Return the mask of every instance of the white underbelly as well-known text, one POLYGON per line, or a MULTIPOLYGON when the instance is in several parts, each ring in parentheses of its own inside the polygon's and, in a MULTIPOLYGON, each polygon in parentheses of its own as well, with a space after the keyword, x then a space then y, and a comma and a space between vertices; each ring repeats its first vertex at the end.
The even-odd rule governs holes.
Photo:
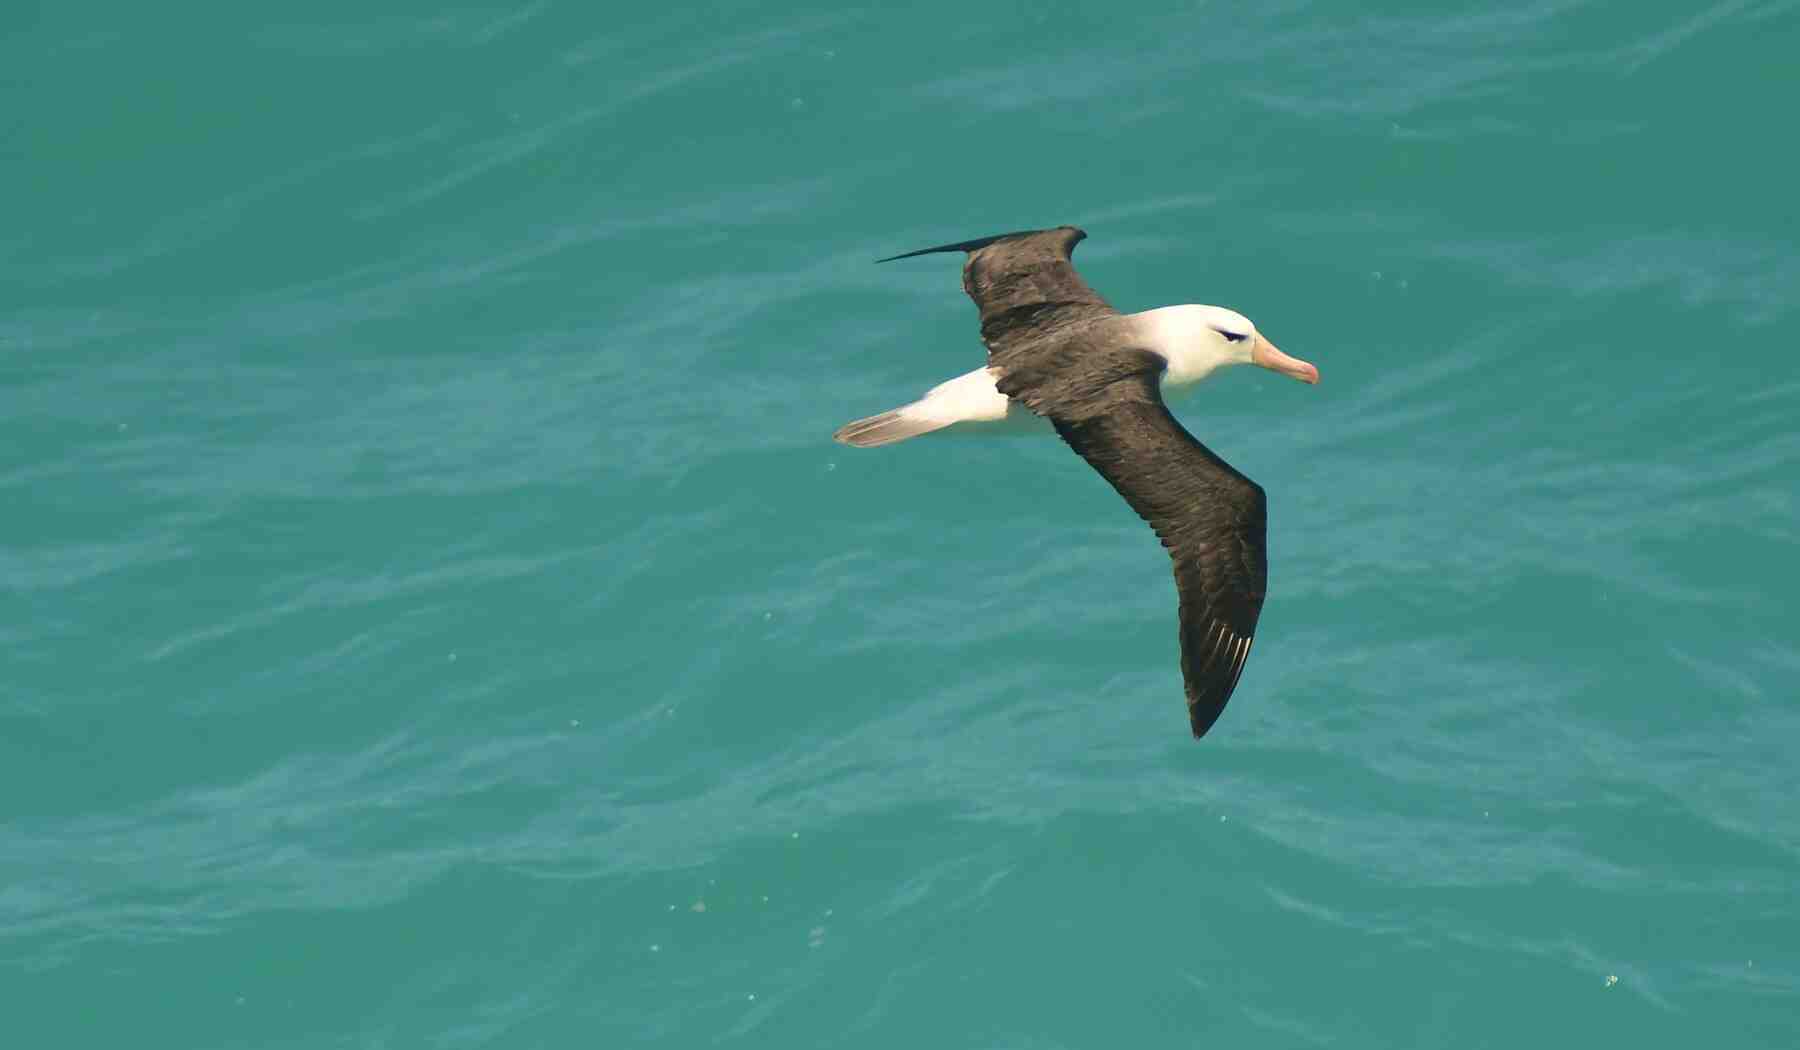
POLYGON ((1048 433, 1048 423, 996 390, 994 377, 988 368, 981 368, 939 384, 903 411, 943 424, 944 431, 974 435, 991 435, 1048 433))
MULTIPOLYGON (((981 368, 942 383, 928 391, 922 398, 900 411, 936 423, 942 432, 984 436, 1052 434, 1053 430, 1047 420, 1007 397, 996 389, 994 376, 988 368, 981 368)), ((1165 396, 1187 392, 1184 387, 1168 384, 1165 380, 1163 387, 1165 396)))
POLYGON ((1053 433, 1048 420, 1036 415, 1021 405, 1009 400, 1005 413, 998 418, 984 418, 962 420, 951 425, 945 432, 975 436, 996 436, 1042 435, 1053 433))

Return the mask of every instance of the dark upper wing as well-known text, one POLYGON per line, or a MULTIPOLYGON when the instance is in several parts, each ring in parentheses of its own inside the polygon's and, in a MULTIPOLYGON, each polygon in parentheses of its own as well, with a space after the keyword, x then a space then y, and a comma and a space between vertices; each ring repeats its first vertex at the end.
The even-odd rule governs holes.
POLYGON ((1080 380, 1071 380, 1065 371, 1037 379, 1024 367, 1002 378, 1000 388, 1051 419, 1059 434, 1152 526, 1171 555, 1179 597, 1181 661, 1193 735, 1203 736, 1223 711, 1245 665, 1266 588, 1266 508, 1263 490, 1192 437, 1169 413, 1158 390, 1162 360, 1141 350, 1090 352, 1080 380))
POLYGON ((1117 314, 1076 272, 1071 257, 1074 246, 1087 236, 1080 228, 1065 226, 1046 230, 1017 232, 935 247, 891 257, 897 259, 935 252, 968 251, 963 274, 964 289, 980 309, 982 337, 993 354, 1078 321, 1117 314))

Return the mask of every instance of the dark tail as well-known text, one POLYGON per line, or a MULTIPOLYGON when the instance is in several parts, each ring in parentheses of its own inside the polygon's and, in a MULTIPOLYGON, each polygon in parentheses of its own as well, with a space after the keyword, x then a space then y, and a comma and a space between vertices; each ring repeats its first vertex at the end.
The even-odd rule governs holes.
POLYGON ((956 243, 921 249, 877 260, 877 263, 892 261, 928 254, 960 251, 967 252, 974 251, 1005 239, 1043 232, 1036 230, 1026 230, 1012 232, 956 243))

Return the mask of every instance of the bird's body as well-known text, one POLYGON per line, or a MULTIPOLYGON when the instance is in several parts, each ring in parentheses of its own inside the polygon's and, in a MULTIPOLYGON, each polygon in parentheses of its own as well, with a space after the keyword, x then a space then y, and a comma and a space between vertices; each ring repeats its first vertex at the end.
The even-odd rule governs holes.
POLYGON ((1222 712, 1247 659, 1266 584, 1264 491, 1199 443, 1171 417, 1164 402, 1164 390, 1189 387, 1228 365, 1253 363, 1314 383, 1318 370, 1275 349, 1242 315, 1213 306, 1179 305, 1133 314, 1119 314, 1086 284, 1072 266, 1071 251, 1086 234, 1072 226, 1004 235, 895 256, 965 250, 964 288, 981 310, 982 337, 990 352, 988 365, 940 384, 909 405, 847 424, 835 436, 845 444, 870 448, 949 428, 992 431, 1050 426, 1154 528, 1173 560, 1180 605, 1182 664, 1193 733, 1201 737, 1222 712))
MULTIPOLYGON (((847 425, 839 433, 839 440, 862 447, 872 447, 939 430, 979 433, 1053 434, 1048 422, 998 390, 1001 371, 988 365, 942 382, 906 406, 847 425), (860 440, 850 440, 846 435, 859 426, 880 421, 882 426, 863 426, 860 440)), ((1181 305, 1095 319, 1084 336, 1109 342, 1127 342, 1150 349, 1168 362, 1159 377, 1165 400, 1190 394, 1194 386, 1220 368, 1237 362, 1187 338, 1196 328, 1214 322, 1249 324, 1241 315, 1209 306, 1181 305)))

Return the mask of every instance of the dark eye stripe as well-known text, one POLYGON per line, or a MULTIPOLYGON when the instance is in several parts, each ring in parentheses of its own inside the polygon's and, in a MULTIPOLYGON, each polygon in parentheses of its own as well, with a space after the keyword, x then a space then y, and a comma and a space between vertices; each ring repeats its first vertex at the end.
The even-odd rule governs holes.
POLYGON ((1243 334, 1221 329, 1218 331, 1230 342, 1236 342, 1244 340, 1247 336, 1243 334))

